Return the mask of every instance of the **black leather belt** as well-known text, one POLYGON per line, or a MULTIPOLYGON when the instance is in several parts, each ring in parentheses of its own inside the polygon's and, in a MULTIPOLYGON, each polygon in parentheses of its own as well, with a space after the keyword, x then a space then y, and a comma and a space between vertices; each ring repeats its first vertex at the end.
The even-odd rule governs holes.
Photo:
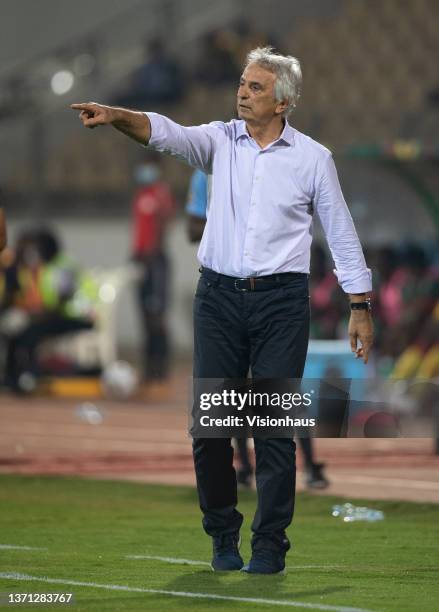
POLYGON ((296 272, 279 273, 265 276, 241 278, 230 276, 218 273, 210 269, 204 267, 200 267, 200 271, 203 277, 213 284, 237 291, 245 292, 250 291, 260 291, 274 289, 295 279, 303 279, 308 278, 308 274, 296 272))

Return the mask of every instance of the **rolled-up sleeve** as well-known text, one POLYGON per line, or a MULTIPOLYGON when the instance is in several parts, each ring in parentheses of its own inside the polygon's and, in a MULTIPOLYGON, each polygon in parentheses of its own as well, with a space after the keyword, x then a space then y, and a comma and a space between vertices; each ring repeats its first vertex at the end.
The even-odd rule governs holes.
POLYGON ((332 155, 328 153, 319 162, 317 172, 316 194, 314 199, 315 209, 320 218, 327 242, 335 264, 334 272, 342 289, 347 293, 360 293, 372 291, 372 277, 371 270, 367 268, 361 245, 350 213, 342 193, 332 155))
POLYGON ((215 149, 224 134, 223 123, 215 122, 198 126, 185 127, 160 114, 149 112, 147 114, 151 124, 151 136, 147 146, 165 154, 173 156, 188 163, 192 167, 200 169, 205 172, 211 172, 212 165, 215 149))

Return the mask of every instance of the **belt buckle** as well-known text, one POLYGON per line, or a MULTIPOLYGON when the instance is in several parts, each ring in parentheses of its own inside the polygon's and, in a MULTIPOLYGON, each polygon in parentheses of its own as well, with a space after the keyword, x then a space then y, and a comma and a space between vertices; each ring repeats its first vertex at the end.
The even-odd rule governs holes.
POLYGON ((234 287, 236 291, 246 292, 249 290, 245 288, 239 288, 237 285, 238 282, 241 281, 246 281, 249 279, 243 278, 236 278, 234 282, 234 287))

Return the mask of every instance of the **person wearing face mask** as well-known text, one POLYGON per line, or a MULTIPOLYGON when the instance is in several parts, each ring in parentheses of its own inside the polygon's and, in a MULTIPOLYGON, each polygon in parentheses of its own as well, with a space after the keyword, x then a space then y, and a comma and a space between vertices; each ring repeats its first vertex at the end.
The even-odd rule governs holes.
POLYGON ((160 382, 166 378, 169 368, 169 343, 165 317, 168 299, 170 269, 165 247, 165 236, 169 223, 175 212, 176 206, 173 195, 161 176, 161 159, 158 153, 152 152, 147 155, 134 171, 134 178, 138 186, 134 195, 132 206, 133 223, 132 236, 132 256, 140 268, 140 276, 137 288, 137 296, 143 333, 143 345, 144 377, 147 382, 160 382))

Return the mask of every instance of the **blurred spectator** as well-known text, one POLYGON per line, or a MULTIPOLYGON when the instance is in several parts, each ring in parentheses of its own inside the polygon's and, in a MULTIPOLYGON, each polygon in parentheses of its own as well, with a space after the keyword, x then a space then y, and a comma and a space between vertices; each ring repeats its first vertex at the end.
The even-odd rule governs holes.
POLYGON ((375 254, 375 263, 374 268, 376 276, 375 281, 376 285, 375 294, 375 309, 381 321, 387 326, 391 326, 396 324, 400 318, 402 306, 402 298, 398 279, 399 275, 398 266, 398 257, 395 249, 389 246, 385 246, 378 249, 375 254))
POLYGON ((144 335, 144 372, 146 380, 162 380, 167 376, 169 368, 169 343, 165 317, 168 301, 170 268, 165 248, 165 236, 169 222, 175 213, 176 205, 174 198, 168 186, 161 178, 161 157, 158 153, 150 151, 135 171, 135 180, 139 186, 134 196, 133 205, 133 233, 132 252, 134 260, 139 263, 141 270, 141 277, 138 288, 138 299, 144 335))
POLYGON ((311 326, 311 338, 318 339, 333 339, 337 338, 338 329, 341 321, 347 316, 345 300, 342 293, 339 289, 337 279, 332 269, 330 269, 325 251, 322 246, 317 244, 312 247, 311 256, 310 283, 310 302, 312 311, 311 326))
POLYGON ((195 78, 206 84, 215 86, 227 83, 237 83, 239 79, 247 54, 254 48, 266 46, 270 43, 267 34, 253 29, 247 20, 241 19, 232 25, 208 32, 203 38, 199 61, 194 74, 195 78))
MULTIPOLYGON (((383 372, 397 378, 426 377, 431 378, 439 375, 439 305, 439 273, 436 267, 430 265, 423 248, 413 243, 397 249, 389 245, 381 246, 373 252, 374 283, 373 304, 376 332, 376 348, 379 358, 386 357, 390 360, 383 372)), ((340 326, 347 315, 344 300, 324 250, 319 244, 312 248, 310 282, 310 296, 312 312, 311 337, 315 339, 337 339, 340 326)), ((188 237, 192 243, 201 240, 205 223, 208 187, 208 177, 197 169, 192 175, 186 208, 188 237)), ((243 458, 243 464, 248 474, 248 462, 240 444, 238 449, 243 458)))
POLYGON ((438 270, 430 266, 425 253, 422 248, 414 244, 409 244, 402 250, 399 259, 394 251, 388 247, 383 248, 378 251, 377 264, 378 275, 376 293, 377 320, 380 332, 378 336, 378 347, 382 355, 386 355, 394 359, 400 356, 404 350, 416 340, 421 330, 433 311, 439 297, 439 277, 438 270))
POLYGON ((274 35, 271 32, 270 34, 254 28, 247 19, 241 18, 234 24, 233 28, 235 45, 234 50, 235 64, 241 68, 245 63, 246 57, 251 50, 260 47, 271 46, 278 49, 278 45, 274 35))
POLYGON ((39 372, 37 356, 37 350, 42 342, 49 338, 93 327, 93 302, 96 298, 95 285, 61 250, 58 239, 50 230, 42 229, 25 232, 18 238, 15 258, 3 272, 3 293, 0 299, 0 339, 5 349, 5 364, 3 376, 4 384, 17 391, 24 390, 23 379, 34 381, 39 372))
POLYGON ((391 373, 391 377, 396 379, 405 378, 412 378, 431 379, 439 376, 439 301, 436 301, 435 308, 423 326, 415 341, 407 347, 397 359, 391 373))
MULTIPOLYGON (((436 371, 438 347, 437 330, 437 307, 439 296, 439 272, 435 267, 430 265, 424 249, 414 244, 408 244, 398 249, 390 245, 381 246, 372 252, 370 256, 374 272, 374 291, 372 297, 376 338, 375 345, 378 356, 382 361, 381 373, 406 378, 436 371)), ((339 292, 335 278, 327 263, 325 253, 319 245, 313 248, 311 260, 310 291, 313 319, 311 325, 311 337, 321 339, 337 339, 340 323, 346 315, 343 301, 339 301, 339 292)))
MULTIPOLYGON (((25 283, 28 285, 26 292, 20 285, 20 280, 24 281, 25 277, 38 278, 38 268, 40 260, 37 249, 35 230, 25 230, 18 236, 14 249, 8 249, 3 252, 1 260, 2 266, 1 275, 2 281, 0 297, 0 313, 3 313, 11 307, 17 306, 27 312, 39 311, 41 304, 41 297, 38 291, 30 290, 30 282, 25 283)), ((33 288, 37 283, 32 283, 33 288)))
POLYGON ((157 104, 176 102, 180 100, 184 92, 182 72, 181 68, 177 62, 167 54, 162 41, 158 39, 154 39, 147 44, 145 63, 135 71, 125 91, 115 97, 114 103, 118 105, 133 108, 144 108, 157 104))
POLYGON ((206 222, 208 195, 208 176, 202 171, 197 169, 193 172, 190 183, 186 206, 187 220, 187 232, 189 241, 193 243, 201 240, 206 222))
POLYGON ((224 29, 220 29, 207 33, 203 39, 199 62, 195 72, 195 78, 205 84, 215 86, 238 81, 240 73, 240 66, 236 63, 234 34, 230 30, 224 29))
POLYGON ((396 249, 387 245, 377 249, 371 256, 373 259, 373 269, 375 270, 374 285, 374 292, 372 296, 372 303, 375 316, 376 349, 381 353, 389 353, 390 351, 384 348, 385 342, 385 334, 389 335, 388 331, 398 324, 403 309, 401 286, 401 271, 399 266, 398 255, 396 249))
POLYGON ((423 248, 415 244, 408 244, 403 254, 403 269, 404 281, 402 289, 402 295, 404 307, 401 318, 401 322, 405 325, 416 325, 415 335, 434 308, 435 302, 439 297, 439 277, 438 270, 431 266, 429 261, 423 248))

